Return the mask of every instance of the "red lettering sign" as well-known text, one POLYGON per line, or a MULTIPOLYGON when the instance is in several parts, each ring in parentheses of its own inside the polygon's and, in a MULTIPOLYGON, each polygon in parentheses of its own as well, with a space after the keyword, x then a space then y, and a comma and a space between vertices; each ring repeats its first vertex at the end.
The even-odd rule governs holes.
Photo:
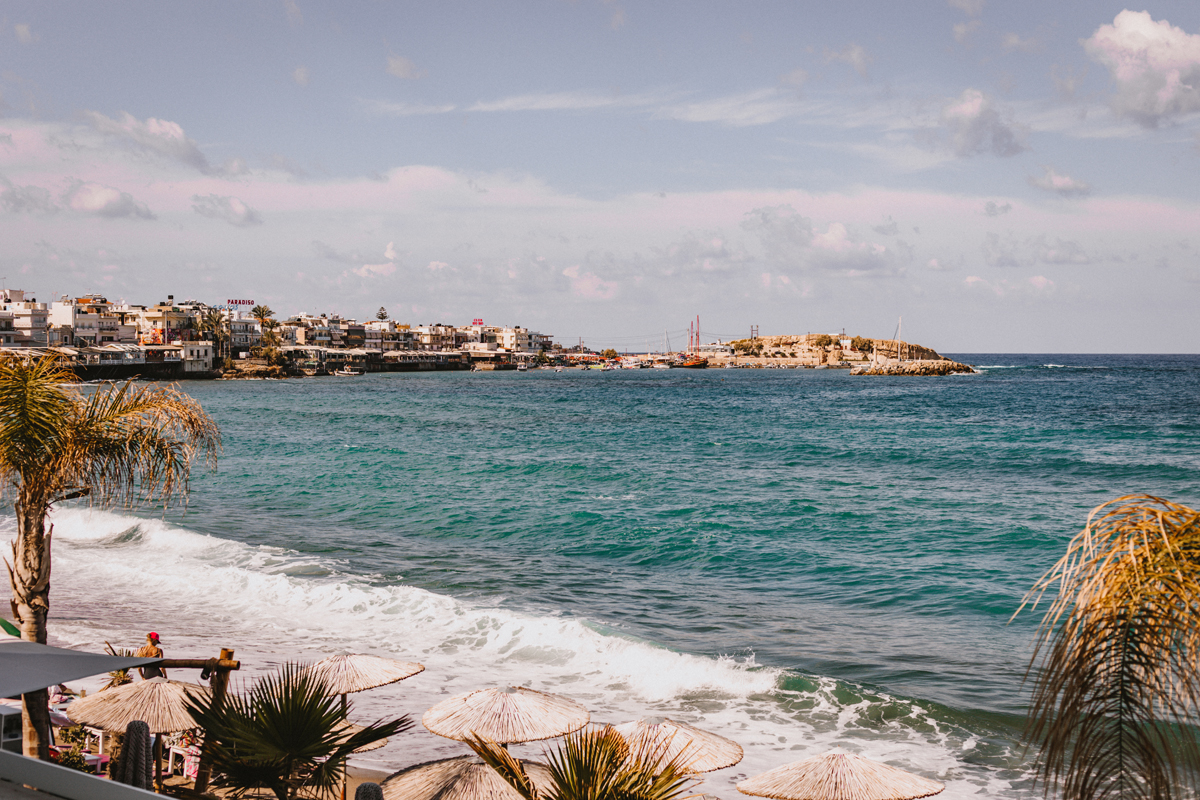
POLYGON ((227 305, 245 305, 252 306, 256 303, 252 300, 239 300, 231 299, 227 301, 227 305))
POLYGON ((482 325, 484 321, 480 318, 474 318, 472 324, 475 325, 482 325))

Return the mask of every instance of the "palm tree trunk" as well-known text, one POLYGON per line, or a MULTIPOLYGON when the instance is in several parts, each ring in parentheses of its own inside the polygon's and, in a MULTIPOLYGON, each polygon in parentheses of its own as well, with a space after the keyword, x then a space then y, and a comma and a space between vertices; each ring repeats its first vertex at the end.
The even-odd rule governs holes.
MULTIPOLYGON (((46 530, 44 508, 41 504, 18 500, 15 506, 18 528, 16 540, 12 543, 13 561, 8 570, 12 593, 12 610, 25 640, 45 644, 49 603, 51 530, 46 530)), ((23 751, 26 756, 49 760, 49 741, 50 719, 48 704, 49 695, 46 688, 23 694, 23 751)))

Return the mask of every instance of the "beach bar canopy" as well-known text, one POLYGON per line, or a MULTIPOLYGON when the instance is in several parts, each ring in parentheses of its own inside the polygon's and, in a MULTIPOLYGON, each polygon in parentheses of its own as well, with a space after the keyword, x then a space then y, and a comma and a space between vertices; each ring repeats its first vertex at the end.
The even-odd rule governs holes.
POLYGON ((12 697, 69 681, 107 672, 158 663, 162 658, 125 658, 55 647, 6 636, 0 634, 0 697, 12 697))
POLYGON ((745 794, 784 800, 913 800, 938 794, 946 788, 942 784, 866 758, 856 754, 830 752, 784 765, 738 783, 736 789, 745 794))
POLYGON ((693 772, 708 772, 732 766, 740 762, 743 756, 743 748, 730 739, 699 729, 687 724, 660 717, 650 717, 614 726, 615 730, 625 738, 634 753, 657 757, 667 761, 677 761, 687 770, 693 772))
POLYGON ((568 698, 523 687, 504 687, 480 690, 450 698, 429 709, 422 717, 423 726, 437 735, 461 741, 469 741, 474 734, 502 744, 543 740, 571 733, 584 727, 590 719, 588 709, 568 698))
MULTIPOLYGON (((521 800, 521 795, 514 789, 493 769, 476 756, 468 755, 415 765, 394 774, 380 783, 385 800, 521 800)), ((548 767, 537 762, 521 761, 523 768, 541 794, 546 795, 553 783, 548 767)))

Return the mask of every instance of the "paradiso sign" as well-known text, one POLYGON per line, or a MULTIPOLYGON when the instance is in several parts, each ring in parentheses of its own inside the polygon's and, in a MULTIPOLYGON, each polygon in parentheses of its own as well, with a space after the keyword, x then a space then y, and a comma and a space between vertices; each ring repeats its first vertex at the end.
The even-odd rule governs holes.
POLYGON ((256 301, 250 300, 234 300, 227 300, 226 304, 209 306, 211 308, 221 310, 237 310, 238 307, 243 306, 254 306, 256 301))

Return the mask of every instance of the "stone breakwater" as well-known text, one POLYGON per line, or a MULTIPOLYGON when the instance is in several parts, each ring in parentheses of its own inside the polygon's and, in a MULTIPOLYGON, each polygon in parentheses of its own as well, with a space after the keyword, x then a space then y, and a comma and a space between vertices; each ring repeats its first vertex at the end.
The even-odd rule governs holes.
POLYGON ((977 372, 972 366, 945 359, 939 360, 921 360, 862 365, 851 369, 850 375, 881 375, 914 376, 947 375, 958 373, 973 374, 977 372))

